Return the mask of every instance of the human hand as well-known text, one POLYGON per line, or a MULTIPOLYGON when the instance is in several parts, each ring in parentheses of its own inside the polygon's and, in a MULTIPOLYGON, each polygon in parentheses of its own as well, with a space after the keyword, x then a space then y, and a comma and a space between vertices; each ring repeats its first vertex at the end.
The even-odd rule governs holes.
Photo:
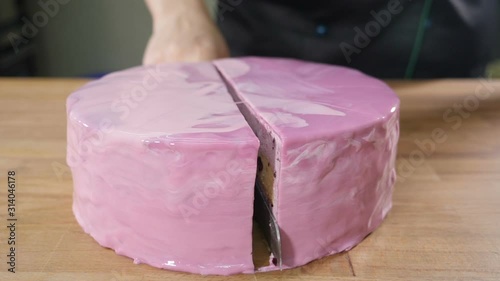
MULTIPOLYGON (((183 61, 187 62, 200 61, 206 61, 229 56, 228 48, 224 38, 211 18, 203 2, 197 1, 174 1, 176 7, 163 7, 155 6, 154 0, 149 0, 148 4, 153 16, 153 32, 146 49, 143 60, 144 65, 168 62, 176 62, 183 61)), ((172 2, 171 4, 161 4, 163 5, 174 5, 172 2)))

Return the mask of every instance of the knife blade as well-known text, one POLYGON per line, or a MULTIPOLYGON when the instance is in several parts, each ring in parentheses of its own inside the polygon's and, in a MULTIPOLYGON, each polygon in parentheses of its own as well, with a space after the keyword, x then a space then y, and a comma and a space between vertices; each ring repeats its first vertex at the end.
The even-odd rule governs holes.
POLYGON ((254 214, 254 218, 261 228, 263 230, 264 236, 269 246, 272 253, 276 259, 276 267, 277 265, 281 271, 282 269, 282 259, 281 238, 279 226, 275 217, 274 216, 272 209, 266 197, 263 186, 259 179, 257 178, 255 186, 255 195, 254 214))

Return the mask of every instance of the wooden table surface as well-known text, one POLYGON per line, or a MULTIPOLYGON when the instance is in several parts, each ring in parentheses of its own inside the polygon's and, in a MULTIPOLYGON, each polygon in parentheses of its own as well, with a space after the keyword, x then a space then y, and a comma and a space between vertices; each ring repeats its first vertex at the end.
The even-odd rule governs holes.
POLYGON ((351 251, 322 259, 293 270, 226 277, 216 276, 201 276, 156 269, 146 265, 134 265, 131 260, 101 247, 79 227, 72 214, 72 182, 69 170, 65 164, 66 136, 65 97, 86 80, 42 79, 0 79, 0 280, 52 280, 71 281, 92 280, 115 281, 146 280, 402 280, 500 280, 500 81, 474 80, 440 80, 409 82, 397 81, 389 82, 401 98, 401 134, 398 157, 398 180, 394 196, 394 206, 383 225, 351 251), (7 227, 7 173, 10 169, 16 171, 16 274, 7 272, 7 256, 9 247, 6 240, 10 232, 7 227))

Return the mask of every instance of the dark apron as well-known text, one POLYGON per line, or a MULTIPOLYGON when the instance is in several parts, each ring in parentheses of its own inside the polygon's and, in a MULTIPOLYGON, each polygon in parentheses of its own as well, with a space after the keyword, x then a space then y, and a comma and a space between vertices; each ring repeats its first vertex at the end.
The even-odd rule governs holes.
POLYGON ((410 57, 415 48, 419 50, 412 77, 419 78, 454 77, 472 77, 484 75, 486 66, 491 57, 495 36, 497 0, 434 0, 427 18, 421 19, 424 11, 424 1, 394 0, 294 0, 219 0, 218 23, 229 45, 232 56, 260 56, 287 57, 352 67, 381 78, 403 78, 407 72, 410 57), (419 24, 425 27, 422 44, 415 44, 419 24))

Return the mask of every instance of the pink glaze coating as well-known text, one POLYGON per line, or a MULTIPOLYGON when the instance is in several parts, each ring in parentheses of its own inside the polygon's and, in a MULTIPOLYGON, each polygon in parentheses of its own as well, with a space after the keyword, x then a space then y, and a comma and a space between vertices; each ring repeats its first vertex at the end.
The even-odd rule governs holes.
MULTIPOLYGON (((214 63, 228 84, 230 91, 236 99, 261 142, 260 151, 275 158, 271 160, 276 171, 274 186, 273 210, 281 230, 283 258, 284 266, 289 268, 299 266, 321 257, 350 249, 380 225, 392 205, 392 193, 395 180, 395 161, 399 128, 399 100, 393 91, 384 83, 352 69, 286 59, 243 58, 218 60, 214 63)), ((273 270, 269 267, 262 270, 273 270)))
MULTIPOLYGON (((324 256, 352 248, 379 225, 391 207, 391 197, 395 178, 394 165, 398 132, 399 102, 395 94, 382 82, 346 68, 282 59, 244 58, 220 60, 213 63, 179 64, 139 67, 115 73, 88 84, 71 95, 67 101, 68 125, 68 150, 67 161, 73 171, 74 187, 73 211, 80 225, 103 246, 114 249, 117 253, 133 258, 135 263, 146 263, 156 267, 205 274, 253 273, 251 231, 252 225, 253 191, 258 150, 275 156, 272 162, 276 170, 274 211, 282 231, 284 267, 295 267, 324 256), (228 90, 233 90, 233 98, 242 101, 240 107, 247 121, 232 100, 228 90)), ((259 271, 277 270, 272 265, 259 271)))
POLYGON ((230 274, 255 271, 252 261, 252 217, 256 160, 259 142, 235 105, 214 67, 211 63, 139 67, 115 73, 86 85, 72 94, 67 101, 68 127, 68 147, 67 161, 72 170, 74 183, 74 197, 73 210, 79 224, 101 245, 115 250, 118 254, 130 257, 137 263, 145 263, 156 267, 203 274, 230 274))

